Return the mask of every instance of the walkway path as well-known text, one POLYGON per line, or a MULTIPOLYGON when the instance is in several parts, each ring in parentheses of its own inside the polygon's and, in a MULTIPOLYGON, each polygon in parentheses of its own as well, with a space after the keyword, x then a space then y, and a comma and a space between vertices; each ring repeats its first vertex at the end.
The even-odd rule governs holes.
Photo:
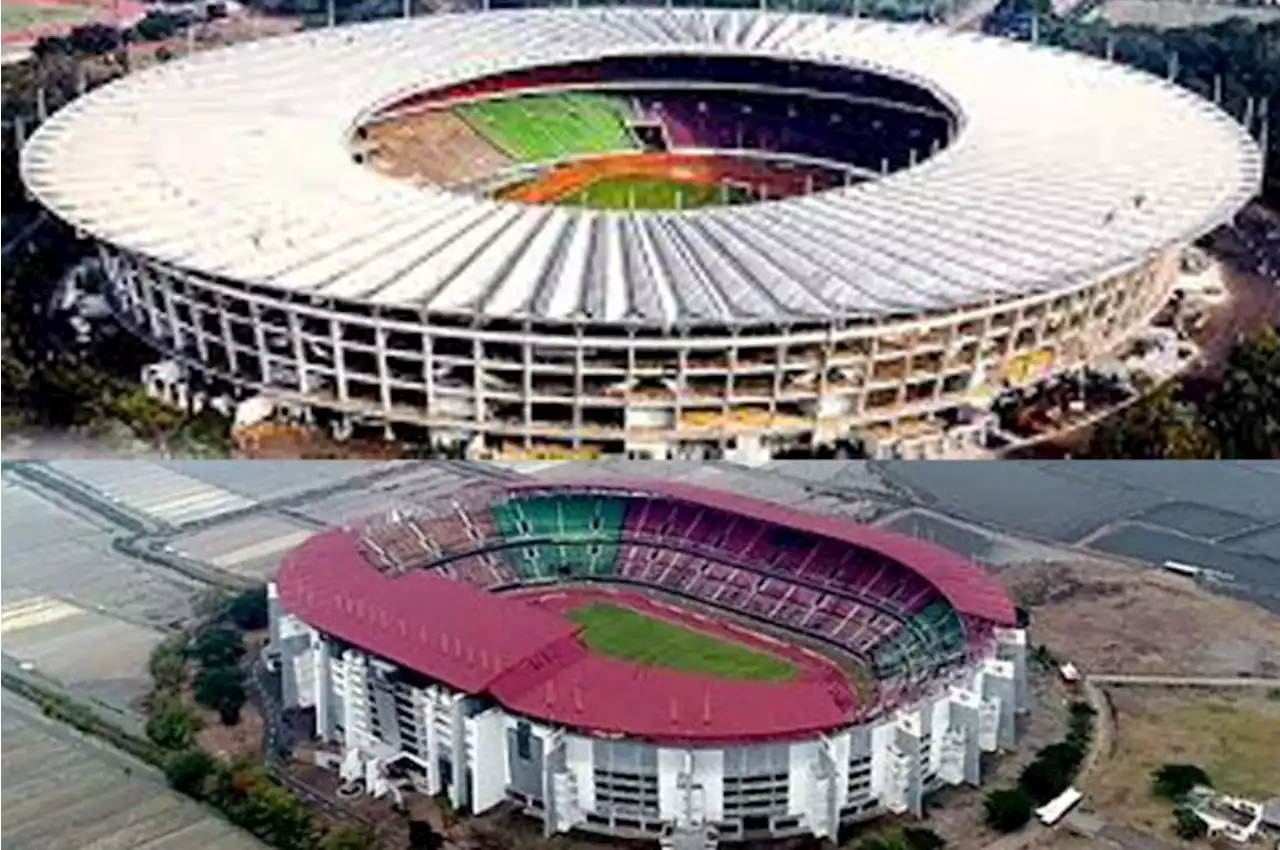
POLYGON ((1235 687, 1280 688, 1280 678, 1226 677, 1196 677, 1149 675, 1103 674, 1093 674, 1088 676, 1088 681, 1101 685, 1131 685, 1142 686, 1175 687, 1229 688, 1235 687))

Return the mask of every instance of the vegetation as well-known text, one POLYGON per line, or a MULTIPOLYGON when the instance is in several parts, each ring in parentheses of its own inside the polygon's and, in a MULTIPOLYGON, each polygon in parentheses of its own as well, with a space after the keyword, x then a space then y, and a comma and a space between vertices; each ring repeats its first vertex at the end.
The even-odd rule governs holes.
POLYGON ((319 841, 317 850, 367 850, 375 844, 377 837, 375 830, 371 827, 361 824, 340 824, 325 834, 319 841))
POLYGON ((988 793, 984 799, 985 823, 1000 833, 1010 833, 1022 828, 1030 819, 1036 804, 1030 793, 1020 785, 1005 789, 997 789, 988 793))
POLYGON ((1068 732, 1062 741, 1047 746, 1038 751, 1034 759, 1021 773, 1017 784, 1013 788, 993 790, 984 799, 986 823, 999 832, 1013 832, 1028 823, 1036 806, 1048 803, 1070 787, 1077 774, 1091 743, 1096 712, 1087 702, 1073 701, 1069 708, 1068 732))
POLYGON ((1190 807, 1180 806, 1174 810, 1174 821, 1173 830, 1178 837, 1187 840, 1194 840, 1202 838, 1207 834, 1208 826, 1190 807))
POLYGON ((1266 329, 1234 346, 1227 360, 1220 384, 1205 392, 1196 393, 1184 382, 1173 382, 1131 406, 1123 415, 1101 425, 1093 435, 1088 455, 1097 458, 1167 459, 1280 457, 1280 339, 1275 330, 1266 329))
POLYGON ((180 689, 186 678, 186 666, 185 637, 167 639, 154 648, 149 658, 148 667, 154 690, 160 693, 175 693, 180 689))
MULTIPOLYGON (((106 325, 88 341, 76 337, 63 313, 47 308, 55 287, 70 269, 89 258, 90 248, 59 223, 49 221, 29 238, 30 250, 7 255, 3 267, 2 370, 5 425, 11 428, 76 429, 98 436, 144 440, 191 455, 225 455, 229 449, 229 422, 211 410, 192 415, 172 408, 148 396, 136 380, 142 366, 157 359, 155 353, 115 325, 106 325)), ((8 191, 14 175, 9 157, 5 170, 6 198, 21 191, 8 191)), ((90 274, 86 279, 91 287, 99 285, 90 274)), ((51 67, 64 61, 55 57, 51 67)), ((22 209, 6 205, 6 211, 22 209)))
POLYGON ((92 710, 62 695, 45 690, 8 673, 2 673, 0 677, 4 688, 36 704, 46 716, 64 723, 84 733, 106 741, 122 751, 147 763, 159 765, 164 761, 163 751, 151 742, 131 735, 103 718, 92 710))
POLYGON ((1154 770, 1151 776, 1151 790, 1156 796, 1175 801, 1181 800, 1194 788, 1198 786, 1212 787, 1212 782, 1208 774, 1197 765, 1177 763, 1166 763, 1154 770))
POLYGON ((240 632, 234 629, 218 625, 211 625, 198 632, 191 645, 190 654, 203 668, 214 668, 236 665, 246 653, 243 636, 240 632))
POLYGON ((783 659, 615 605, 603 603, 594 603, 567 613, 568 618, 583 626, 581 638, 587 646, 600 653, 648 665, 732 678, 785 682, 798 673, 794 665, 783 659))
POLYGON ((918 827, 892 827, 873 836, 862 839, 855 846, 855 850, 943 850, 947 845, 944 839, 931 830, 918 827))
POLYGON ((194 680, 194 697, 198 704, 217 712, 224 725, 233 726, 239 722, 241 710, 247 698, 243 683, 243 674, 236 667, 230 666, 203 667, 198 671, 194 680))
MULTIPOLYGON (((272 846, 284 850, 319 850, 323 847, 337 848, 355 846, 350 844, 327 845, 322 842, 328 837, 319 834, 308 806, 301 798, 277 782, 263 767, 243 761, 224 762, 199 749, 189 749, 173 755, 164 763, 165 774, 172 788, 217 808, 229 819, 272 846)), ((373 846, 372 842, 366 842, 363 847, 373 846)))
POLYGON ((227 601, 225 608, 225 617, 238 628, 244 631, 254 631, 265 629, 269 623, 267 590, 265 586, 241 592, 227 601))
POLYGON ((157 745, 167 750, 183 750, 192 745, 195 733, 200 727, 199 719, 176 698, 168 697, 157 707, 151 709, 146 726, 147 737, 157 745))

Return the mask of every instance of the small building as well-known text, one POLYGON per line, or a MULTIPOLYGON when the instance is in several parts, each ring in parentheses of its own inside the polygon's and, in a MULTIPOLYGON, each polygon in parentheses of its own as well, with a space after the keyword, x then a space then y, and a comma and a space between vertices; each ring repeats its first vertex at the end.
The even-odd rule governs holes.
POLYGON ((1215 795, 1206 801, 1195 806, 1193 810, 1207 826, 1210 836, 1221 836, 1238 843, 1249 843, 1257 833, 1263 821, 1263 805, 1249 800, 1223 795, 1215 795))

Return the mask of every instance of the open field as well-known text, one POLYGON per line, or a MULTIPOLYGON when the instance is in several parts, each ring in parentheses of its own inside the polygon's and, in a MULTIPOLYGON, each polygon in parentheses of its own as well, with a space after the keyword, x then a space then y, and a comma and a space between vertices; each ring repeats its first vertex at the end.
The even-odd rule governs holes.
POLYGON ((731 188, 726 193, 722 187, 712 184, 660 179, 647 177, 620 177, 601 180, 566 196, 559 202, 568 205, 610 210, 660 210, 687 209, 725 203, 743 203, 751 200, 750 194, 743 189, 731 188))
POLYGON ((609 152, 637 149, 637 144, 627 127, 623 110, 616 98, 587 94, 564 94, 558 95, 522 97, 455 106, 455 113, 500 150, 517 159, 534 162, 552 160, 576 154, 609 152))
POLYGON ((1280 778, 1275 761, 1280 734, 1280 699, 1271 694, 1244 689, 1222 692, 1126 687, 1107 690, 1114 709, 1116 730, 1113 751, 1103 756, 1088 784, 1089 805, 1110 821, 1150 832, 1172 841, 1169 831, 1172 805, 1151 795, 1147 787, 1151 771, 1162 763, 1175 762, 1201 765, 1221 791, 1262 800, 1275 795, 1280 778))
POLYGON ((0 6, 0 31, 6 34, 41 28, 58 24, 76 24, 92 19, 96 16, 96 10, 89 6, 66 4, 30 4, 11 0, 0 6))
POLYGON ((1207 26, 1233 18, 1243 18, 1259 23, 1280 20, 1280 6, 1250 6, 1224 2, 1185 2, 1181 0, 1108 0, 1091 17, 1104 19, 1112 25, 1138 25, 1165 28, 1207 26))
POLYGON ((1060 659, 1073 661, 1087 673, 1106 673, 1268 677, 1280 675, 1280 618, 1252 604, 1212 593, 1179 576, 1081 557, 1077 560, 1011 565, 999 572, 1018 604, 1027 608, 1031 615, 1031 642, 1048 646, 1060 659))
POLYGON ((568 618, 584 627, 580 637, 587 646, 600 653, 648 665, 730 678, 786 682, 799 673, 794 665, 782 659, 735 644, 615 605, 597 602, 565 613, 568 618))
POLYGON ((5 693, 3 708, 3 756, 7 791, 3 822, 3 846, 12 850, 76 850, 87 847, 146 848, 150 850, 254 850, 265 846, 207 809, 167 788, 160 774, 49 719, 29 703, 14 694, 5 693))

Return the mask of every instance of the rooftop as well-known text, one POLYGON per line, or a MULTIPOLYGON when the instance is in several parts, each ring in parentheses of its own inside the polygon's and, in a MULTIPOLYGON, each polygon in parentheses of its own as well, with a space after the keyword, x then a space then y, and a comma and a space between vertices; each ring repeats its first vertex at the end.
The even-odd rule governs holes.
POLYGON ((450 14, 308 32, 209 52, 133 74, 73 102, 41 127, 23 151, 22 173, 32 191, 59 216, 105 241, 189 271, 339 301, 399 306, 431 313, 648 326, 769 324, 926 313, 1063 288, 1132 267, 1159 246, 1189 240, 1229 219, 1258 189, 1262 162, 1255 142, 1225 113, 1177 85, 1086 56, 931 27, 894 25, 851 18, 735 10, 606 8, 450 14), (797 58, 855 66, 933 86, 953 100, 964 122, 953 143, 921 164, 875 181, 807 196, 747 206, 668 212, 604 212, 501 202, 400 182, 353 163, 345 135, 370 110, 416 91, 502 71, 604 56, 676 52, 797 58))
MULTIPOLYGON (((282 608, 322 632, 468 693, 488 693, 514 712, 576 727, 662 740, 703 742, 793 737, 838 727, 853 719, 849 690, 812 676, 774 683, 723 679, 646 666, 594 654, 576 639, 577 627, 568 620, 515 597, 496 595, 423 569, 393 575, 374 568, 359 550, 359 530, 344 528, 320 533, 289 553, 275 578, 282 608), (651 698, 634 699, 639 691, 651 698)), ((1012 624, 1012 605, 997 583, 974 565, 946 550, 837 518, 806 515, 743 496, 683 484, 604 478, 510 485, 513 493, 581 488, 652 495, 720 508, 738 515, 830 537, 873 549, 900 561, 936 585, 963 614, 1012 624)))

